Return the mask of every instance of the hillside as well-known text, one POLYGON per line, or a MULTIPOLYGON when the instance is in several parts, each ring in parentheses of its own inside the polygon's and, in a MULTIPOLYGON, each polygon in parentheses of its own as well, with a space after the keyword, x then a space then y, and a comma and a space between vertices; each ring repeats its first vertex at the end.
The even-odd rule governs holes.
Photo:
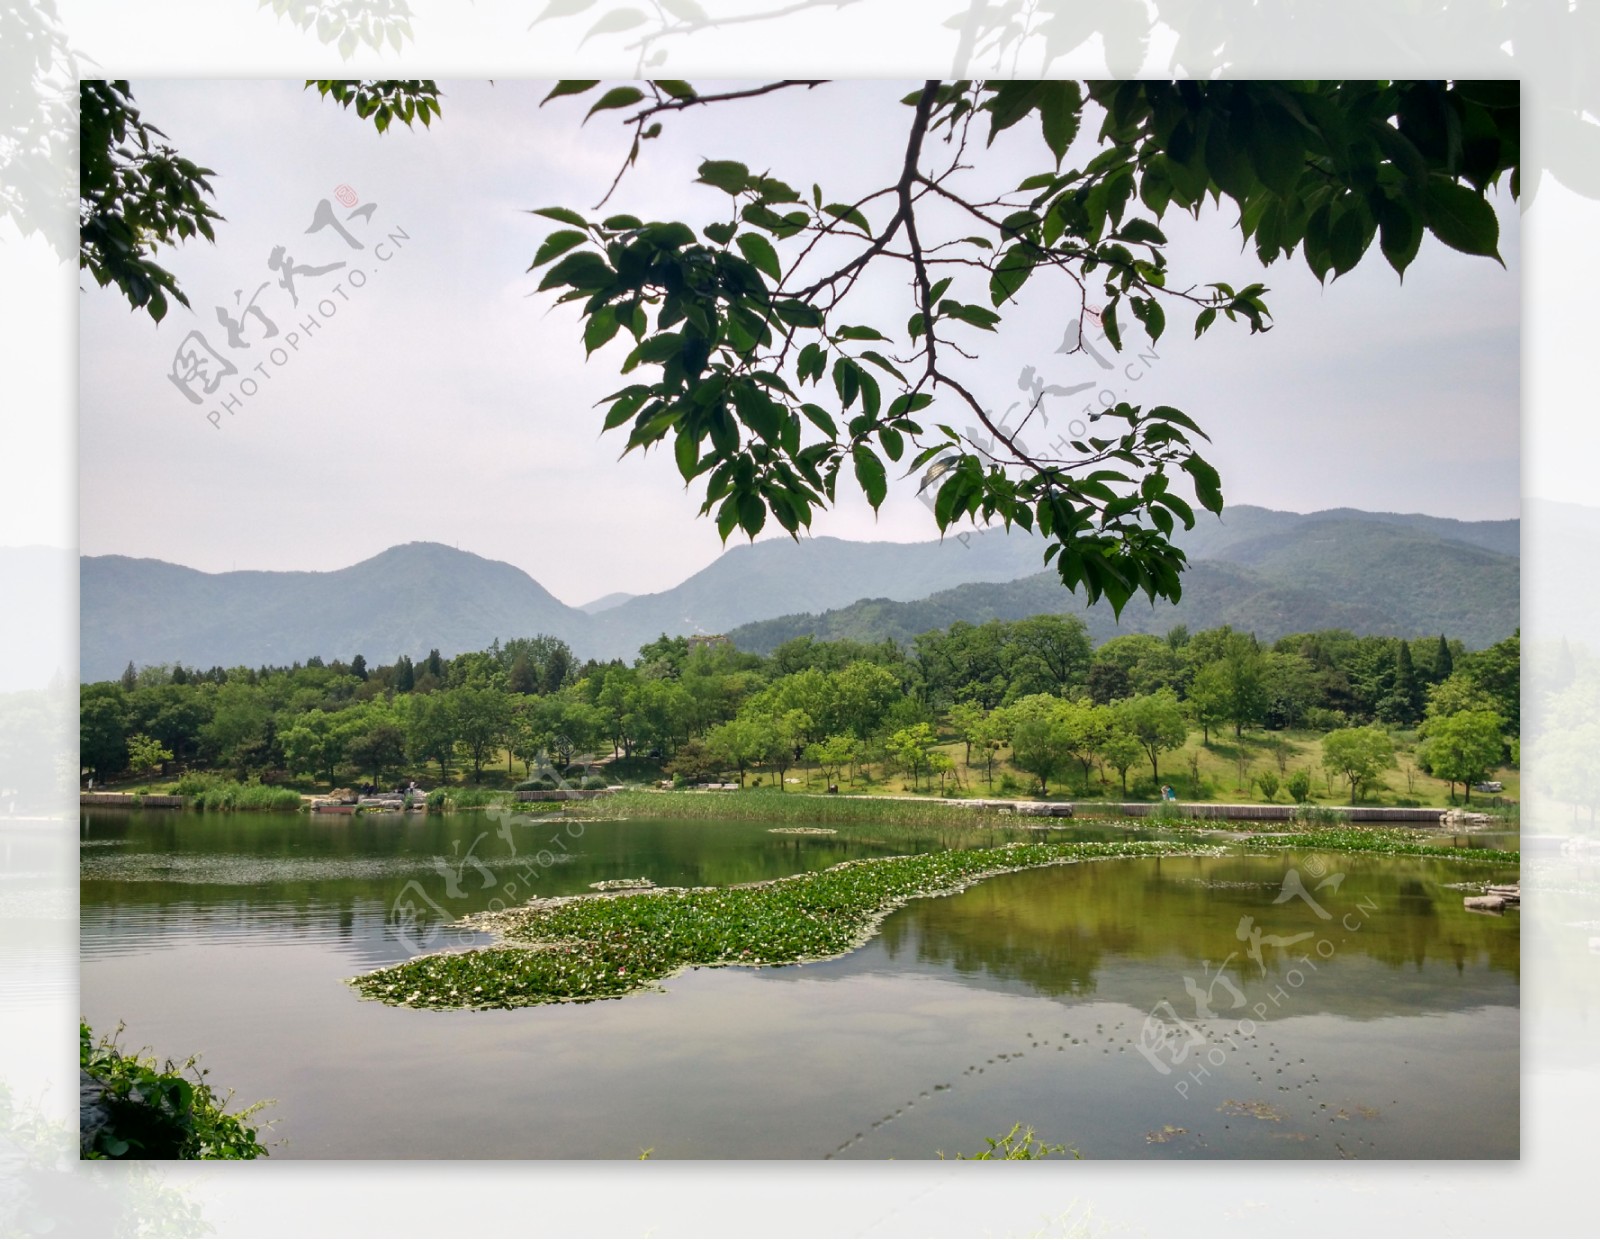
POLYGON ((430 542, 396 546, 351 567, 324 573, 246 571, 210 574, 160 561, 117 556, 83 557, 80 570, 81 678, 93 680, 117 676, 130 659, 140 664, 181 661, 189 666, 287 664, 314 655, 349 658, 358 652, 385 661, 399 654, 425 655, 432 646, 447 654, 482 648, 496 638, 548 633, 574 641, 589 618, 561 603, 518 568, 430 542))
POLYGON ((203 572, 155 560, 103 555, 81 559, 81 677, 91 680, 117 676, 128 662, 247 665, 366 654, 369 660, 480 649, 494 640, 545 633, 567 640, 581 657, 628 658, 660 634, 729 633, 756 650, 803 632, 900 639, 953 622, 1063 610, 1083 615, 1098 638, 1120 631, 1162 631, 1180 621, 1196 629, 1227 622, 1269 636, 1321 627, 1410 634, 1447 632, 1479 647, 1509 634, 1518 624, 1519 560, 1499 548, 1516 546, 1518 522, 1464 522, 1347 510, 1302 516, 1243 506, 1185 536, 1192 563, 1180 606, 1130 604, 1119 628, 1105 607, 1086 609, 1042 569, 1042 539, 998 532, 924 543, 855 542, 833 538, 767 540, 733 548, 671 590, 637 597, 609 595, 580 608, 565 606, 520 568, 433 543, 408 543, 336 572, 203 572))
POLYGON ((1178 605, 1130 601, 1119 623, 1106 603, 1088 608, 1049 572, 994 586, 962 586, 910 604, 875 598, 818 614, 796 614, 737 628, 729 634, 740 647, 764 654, 783 641, 806 634, 828 639, 899 640, 958 621, 973 623, 1051 612, 1081 616, 1096 642, 1127 632, 1161 633, 1181 622, 1193 631, 1225 624, 1254 632, 1264 640, 1318 628, 1348 628, 1355 632, 1412 635, 1446 632, 1474 648, 1491 644, 1518 628, 1519 561, 1478 546, 1443 539, 1425 530, 1362 520, 1336 519, 1297 522, 1275 535, 1258 534, 1234 541, 1223 558, 1194 560, 1184 579, 1184 596, 1178 605))
POLYGON ((595 615, 586 640, 599 657, 627 656, 662 633, 724 633, 740 625, 791 612, 843 607, 869 595, 909 602, 961 584, 1009 582, 1042 568, 1044 543, 1035 537, 995 535, 924 543, 856 542, 828 537, 795 541, 781 537, 732 547, 707 567, 666 592, 632 598, 595 615))

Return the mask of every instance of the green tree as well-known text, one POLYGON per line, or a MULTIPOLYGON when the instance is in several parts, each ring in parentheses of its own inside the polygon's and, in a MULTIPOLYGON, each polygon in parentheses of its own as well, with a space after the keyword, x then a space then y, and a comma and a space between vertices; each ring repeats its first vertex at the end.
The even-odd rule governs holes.
POLYGON ((741 715, 714 728, 707 734, 707 743, 718 753, 724 763, 738 770, 740 786, 744 786, 746 774, 749 768, 766 760, 778 746, 775 729, 769 716, 757 715, 741 715))
POLYGON ((1048 783, 1073 761, 1075 737, 1068 704, 1050 695, 1036 694, 1021 699, 1006 709, 1010 723, 1013 764, 1038 778, 1042 797, 1049 795, 1048 783))
POLYGON ((1337 776, 1349 782, 1352 805, 1358 801, 1364 788, 1376 779, 1382 771, 1394 766, 1394 750, 1392 741, 1384 731, 1372 727, 1338 729, 1329 733, 1322 739, 1322 765, 1331 776, 1337 776))
POLYGON ((1285 787, 1296 804, 1304 804, 1309 799, 1312 783, 1310 774, 1306 770, 1298 768, 1288 775, 1285 787))
POLYGON ((1147 752, 1139 739, 1124 727, 1119 725, 1111 728, 1106 734, 1100 745, 1100 756, 1106 763, 1118 772, 1123 796, 1128 796, 1127 773, 1147 752))
POLYGON ((374 782, 382 783, 384 770, 396 768, 406 759, 406 732, 395 720, 380 718, 374 720, 350 737, 345 752, 346 756, 359 770, 370 771, 374 782))
POLYGON ((1465 670, 1454 672, 1428 690, 1425 714, 1427 722, 1465 712, 1496 711, 1496 700, 1465 670))
POLYGON ((917 789, 921 772, 928 766, 928 751, 937 739, 931 726, 925 723, 919 723, 897 730, 888 737, 885 749, 893 762, 913 777, 913 791, 917 789))
POLYGON ((1452 802, 1454 797, 1454 785, 1458 782, 1463 785, 1465 800, 1470 804, 1472 784, 1485 779, 1503 758, 1505 746, 1503 736, 1505 720, 1493 711, 1469 710, 1430 721, 1419 758, 1435 777, 1447 781, 1452 802))
POLYGON ((296 717, 280 734, 286 764, 291 771, 324 777, 331 783, 335 778, 336 767, 344 759, 346 746, 350 739, 350 728, 340 726, 337 716, 321 710, 310 710, 296 717))
POLYGON ((1188 731, 1179 702, 1172 690, 1163 690, 1157 693, 1133 697, 1116 704, 1114 711, 1123 729, 1138 742, 1151 763, 1153 780, 1160 782, 1158 764, 1161 753, 1179 748, 1186 742, 1188 731))
POLYGON ((416 758, 435 761, 439 764, 441 780, 449 780, 449 764, 454 760, 456 744, 459 735, 455 713, 445 695, 441 693, 416 694, 409 698, 410 708, 406 724, 408 750, 416 758))
POLYGON ((860 743, 854 736, 847 734, 834 734, 821 741, 813 742, 806 748, 805 757, 818 767, 827 785, 837 785, 839 772, 856 758, 860 743))
POLYGON ((1256 777, 1256 782, 1259 786, 1262 794, 1268 803, 1272 803, 1280 787, 1280 779, 1276 772, 1268 770, 1256 777))
POLYGON ((1435 683, 1447 679, 1454 671, 1454 662, 1451 647, 1444 634, 1440 633, 1436 648, 1431 678, 1435 683))
POLYGON ((976 702, 957 702, 947 713, 947 723, 953 733, 964 745, 964 764, 970 769, 972 748, 984 731, 989 712, 976 702))
POLYGON ((127 738, 128 766, 131 772, 137 777, 150 775, 173 758, 172 752, 163 746, 161 742, 145 735, 137 733, 127 738))
POLYGON ((102 683, 85 686, 80 695, 80 763, 102 782, 127 766, 129 758, 128 745, 129 709, 126 695, 119 685, 102 683))
POLYGON ((828 677, 828 683, 818 689, 815 700, 805 707, 814 717, 826 720, 835 731, 848 732, 858 738, 870 736, 880 727, 889 709, 902 694, 901 684, 893 672, 880 664, 864 660, 855 660, 828 677))
POLYGON ((1035 693, 1048 693, 1064 698, 1084 690, 1091 659, 1091 644, 1088 631, 1082 620, 1075 616, 1039 615, 1014 622, 1009 629, 1008 673, 1013 692, 1019 696, 1035 693))
POLYGON ((1221 661, 1206 664, 1196 672, 1190 684, 1187 701, 1191 718, 1202 728, 1203 744, 1209 748, 1209 728, 1226 721, 1228 706, 1228 688, 1226 671, 1221 661))

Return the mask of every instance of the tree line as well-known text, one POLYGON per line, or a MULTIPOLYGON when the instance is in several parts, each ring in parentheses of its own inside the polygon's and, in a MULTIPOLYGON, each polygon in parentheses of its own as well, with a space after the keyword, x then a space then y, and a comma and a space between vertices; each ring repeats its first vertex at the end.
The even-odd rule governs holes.
POLYGON ((761 657, 720 638, 660 637, 629 661, 579 661, 565 642, 545 636, 492 643, 486 650, 370 666, 359 653, 348 662, 314 657, 287 667, 128 666, 120 678, 82 686, 80 723, 83 772, 100 780, 205 768, 272 783, 468 773, 477 782, 492 763, 562 771, 589 754, 658 760, 667 772, 690 780, 763 771, 781 786, 792 766, 809 763, 831 784, 869 762, 902 771, 916 788, 952 777, 954 764, 939 742, 963 744, 966 768, 982 765, 990 778, 1003 751, 1046 792, 1066 778, 1086 787, 1092 771, 1115 772, 1125 794, 1133 770, 1161 779, 1162 759, 1198 728, 1206 745, 1220 729, 1325 732, 1324 764, 1351 783, 1352 798, 1392 759, 1391 731, 1417 728, 1420 764, 1442 779, 1466 783, 1515 753, 1521 644, 1516 635, 1477 653, 1442 635, 1417 641, 1328 630, 1285 637, 1269 646, 1227 626, 1199 632, 1117 636, 1095 647, 1077 617, 1041 616, 930 631, 906 645, 797 638, 761 657))

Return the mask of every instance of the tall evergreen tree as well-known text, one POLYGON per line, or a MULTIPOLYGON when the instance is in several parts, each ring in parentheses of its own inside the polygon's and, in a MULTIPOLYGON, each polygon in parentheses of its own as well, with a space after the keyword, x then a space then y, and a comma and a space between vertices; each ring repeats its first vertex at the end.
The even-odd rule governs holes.
POLYGON ((1401 721, 1408 724, 1414 723, 1420 718, 1422 709, 1422 691, 1416 673, 1408 641, 1402 639, 1398 645, 1396 660, 1396 673, 1393 694, 1401 705, 1402 717, 1401 721))
POLYGON ((1453 673, 1453 658, 1446 637, 1441 633, 1439 639, 1433 669, 1433 678, 1437 681, 1442 681, 1453 673))
POLYGON ((409 656, 402 655, 396 660, 395 669, 394 684, 397 692, 408 693, 413 691, 415 683, 415 675, 413 663, 409 656))
POLYGON ((137 686, 137 675, 134 663, 130 660, 121 676, 121 685, 125 691, 132 692, 137 686))

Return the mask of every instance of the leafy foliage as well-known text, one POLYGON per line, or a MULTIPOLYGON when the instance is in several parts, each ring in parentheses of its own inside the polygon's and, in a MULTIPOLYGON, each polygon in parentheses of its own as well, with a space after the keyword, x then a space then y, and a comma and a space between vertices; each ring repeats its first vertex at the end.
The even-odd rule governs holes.
MULTIPOLYGON (((1191 838, 1156 841, 1013 843, 994 848, 945 849, 920 855, 868 858, 778 880, 734 888, 659 889, 624 894, 551 898, 476 919, 502 935, 500 944, 480 949, 423 956, 352 979, 359 993, 387 1004, 439 1010, 512 1008, 555 1002, 617 998, 655 985, 685 968, 728 965, 771 966, 837 956, 865 943, 887 913, 913 899, 953 893, 987 877, 1027 869, 1109 858, 1210 854, 1220 851, 1213 843, 1191 838)), ((1257 839, 1250 846, 1443 857, 1503 865, 1518 855, 1489 849, 1460 849, 1422 844, 1409 834, 1346 829, 1257 839)), ((745 799, 642 797, 653 804, 639 812, 654 816, 656 801, 694 801, 708 817, 745 799)))
POLYGON ((1204 844, 1127 841, 1115 843, 1029 844, 862 860, 749 887, 669 889, 613 896, 558 898, 495 915, 504 945, 421 957, 360 976, 353 983, 364 996, 395 1005, 429 1008, 508 1008, 552 1002, 622 997, 691 966, 780 964, 839 955, 858 946, 888 912, 914 898, 954 892, 990 875, 1095 858, 1206 851, 1204 844))
MULTIPOLYGON (((1028 1160, 1043 1159, 1056 1155, 1070 1152, 1073 1158, 1082 1158, 1077 1150, 1062 1144, 1048 1144, 1037 1137, 1031 1126, 1025 1129, 1019 1121, 1006 1133, 998 1137, 985 1137, 986 1149, 971 1155, 957 1153, 952 1157, 956 1160, 1028 1160)), ((939 1156, 942 1160, 946 1156, 941 1152, 939 1156)))
MULTIPOLYGON (((593 219, 563 206, 534 212, 561 225, 533 255, 543 290, 580 305, 590 354, 621 335, 629 346, 619 368, 636 379, 603 400, 605 429, 628 428, 627 452, 669 442, 686 484, 702 480, 704 505, 725 540, 737 528, 753 538, 771 517, 793 536, 835 498, 839 473, 849 472, 875 510, 886 500, 889 467, 905 459, 935 493, 939 528, 964 520, 1039 530, 1062 582, 1118 609, 1135 593, 1177 600, 1185 557, 1169 538, 1196 518, 1173 484, 1182 480, 1205 510, 1222 510, 1221 479, 1193 447, 1204 432, 1177 408, 1116 405, 1091 416, 1095 432, 1038 453, 992 418, 952 358, 974 358, 975 332, 992 332, 1033 275, 1061 280, 1078 324, 1097 316, 1114 348, 1122 348, 1121 310, 1159 340, 1170 306, 1194 309, 1197 335, 1223 317, 1268 330, 1264 285, 1210 284, 1203 293, 1169 284, 1161 219, 1170 207, 1195 213, 1227 196, 1240 211, 1240 230, 1266 264, 1300 250, 1320 279, 1350 271, 1375 240, 1399 273, 1412 261, 1424 230, 1463 252, 1498 257, 1495 215, 1484 193, 1517 165, 1518 94, 1489 83, 928 82, 903 101, 912 109, 903 160, 889 183, 852 203, 831 202, 817 183, 809 194, 734 160, 705 159, 697 181, 729 198, 729 218, 700 229, 623 214, 593 219), (955 188, 970 145, 1032 119, 1053 161, 1010 191, 974 199, 955 188), (869 267, 903 263, 912 293, 905 327, 856 321, 850 307, 869 267), (1091 102, 1103 112, 1098 153, 1081 168, 1060 169, 1091 102), (922 417, 939 399, 981 422, 985 441, 922 417), (953 209, 967 235, 938 233, 930 202, 953 209), (924 149, 937 136, 955 152, 947 164, 924 149)), ((794 81, 708 95, 683 82, 609 88, 588 111, 627 110, 634 137, 624 172, 670 113, 816 83, 794 81)), ((563 81, 545 101, 590 94, 601 82, 563 81)))
POLYGON ((87 270, 101 288, 115 283, 132 309, 145 309, 157 323, 167 314, 170 298, 189 306, 173 275, 153 259, 156 249, 198 235, 214 241, 213 221, 221 218, 210 204, 212 171, 181 156, 158 128, 144 120, 133 100, 128 81, 84 79, 80 84, 79 268, 87 270))
POLYGON ((232 1096, 219 1097, 206 1080, 207 1070, 198 1068, 193 1056, 180 1065, 169 1060, 160 1068, 153 1059, 124 1053, 115 1042, 122 1030, 96 1041, 88 1024, 80 1021, 80 1068, 102 1086, 109 1121, 99 1127, 82 1156, 89 1159, 254 1159, 268 1154, 250 1118, 268 1103, 261 1102, 231 1114, 226 1108, 232 1096))
POLYGON ((331 99, 347 109, 353 108, 358 117, 371 120, 379 133, 385 132, 394 121, 398 120, 409 126, 420 120, 425 128, 430 127, 432 117, 440 115, 439 90, 433 80, 311 80, 306 83, 308 88, 314 86, 323 98, 331 99))

